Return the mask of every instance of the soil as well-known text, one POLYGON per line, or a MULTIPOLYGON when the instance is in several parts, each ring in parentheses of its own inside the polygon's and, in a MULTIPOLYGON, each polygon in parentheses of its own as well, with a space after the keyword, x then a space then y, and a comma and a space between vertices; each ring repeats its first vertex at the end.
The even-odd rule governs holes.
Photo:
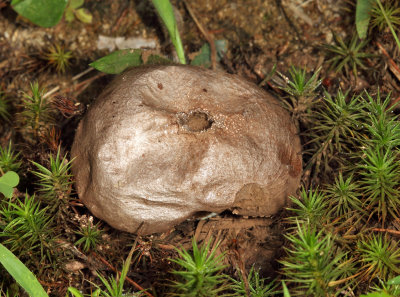
MULTIPOLYGON (((97 96, 113 76, 98 72, 87 65, 111 52, 107 49, 99 49, 98 42, 100 35, 112 37, 142 38, 156 47, 147 50, 176 60, 172 46, 150 2, 146 0, 86 0, 84 6, 93 14, 93 23, 85 24, 77 20, 67 23, 64 19, 53 28, 42 28, 34 25, 14 12, 9 1, 0 1, 0 90, 10 98, 12 121, 0 124, 0 145, 4 147, 11 141, 20 152, 24 162, 21 179, 26 181, 18 187, 23 193, 26 186, 29 193, 34 193, 35 185, 29 182, 33 167, 29 160, 45 164, 50 152, 55 152, 61 142, 62 153, 69 152, 76 127, 86 108, 97 96), (56 124, 53 134, 45 133, 35 138, 22 128, 19 121, 23 106, 23 93, 30 93, 30 83, 36 81, 47 90, 45 95, 53 104, 56 124), (53 45, 59 45, 72 52, 71 64, 65 73, 58 73, 48 62, 45 57, 53 45)), ((322 67, 319 77, 324 78, 323 85, 328 91, 339 89, 357 91, 367 88, 375 90, 379 87, 383 93, 391 92, 395 101, 400 95, 400 83, 392 69, 385 67, 387 61, 372 42, 367 46, 366 51, 377 54, 379 58, 367 60, 369 71, 360 70, 358 78, 329 70, 328 56, 322 45, 332 43, 333 32, 345 39, 353 35, 355 7, 352 1, 320 0, 305 1, 301 0, 207 0, 203 1, 185 0, 199 21, 215 40, 226 40, 227 51, 216 67, 240 75, 258 84, 279 98, 285 94, 280 88, 291 66, 302 67, 311 73, 322 67), (275 66, 277 72, 269 76, 275 66)), ((64 214, 64 220, 60 225, 60 238, 62 253, 65 257, 57 274, 41 274, 41 281, 51 295, 64 296, 69 285, 88 293, 88 281, 100 283, 94 271, 113 274, 111 267, 119 269, 136 239, 137 247, 129 277, 154 295, 161 296, 167 291, 168 273, 173 266, 169 258, 176 255, 174 247, 190 249, 192 236, 200 243, 213 239, 213 245, 220 241, 218 252, 226 252, 227 273, 237 276, 237 270, 246 271, 253 265, 260 270, 263 277, 276 277, 279 266, 278 260, 283 253, 286 210, 271 218, 242 217, 228 212, 209 218, 189 220, 177 226, 169 232, 147 236, 137 236, 115 230, 102 222, 103 240, 95 252, 85 253, 73 245, 76 238, 72 231, 89 220, 97 222, 75 195, 64 214)), ((183 1, 172 1, 176 8, 185 52, 189 58, 195 57, 206 41, 183 1)), ((206 116, 194 114, 187 124, 189 128, 197 131, 208 128, 212 124, 206 116)), ((383 32, 377 38, 392 58, 399 54, 390 36, 390 32, 383 32)), ((310 181, 311 172, 304 170, 303 184, 318 183, 326 177, 318 177, 310 181)))

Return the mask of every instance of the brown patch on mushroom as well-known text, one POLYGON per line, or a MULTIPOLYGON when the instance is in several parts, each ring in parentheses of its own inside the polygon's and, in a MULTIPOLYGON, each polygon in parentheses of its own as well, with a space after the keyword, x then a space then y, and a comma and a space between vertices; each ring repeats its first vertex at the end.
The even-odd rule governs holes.
POLYGON ((279 145, 278 153, 278 157, 281 162, 289 167, 289 172, 290 176, 295 177, 300 175, 302 170, 302 163, 301 154, 298 152, 293 151, 289 145, 288 145, 283 144, 279 145))

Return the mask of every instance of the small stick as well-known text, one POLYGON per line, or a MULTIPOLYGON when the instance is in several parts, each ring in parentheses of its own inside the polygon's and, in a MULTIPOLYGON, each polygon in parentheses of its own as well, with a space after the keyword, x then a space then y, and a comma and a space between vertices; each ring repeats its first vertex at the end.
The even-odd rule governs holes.
POLYGON ((60 86, 58 86, 49 91, 45 94, 43 95, 43 99, 49 98, 48 97, 56 92, 60 89, 60 86))
POLYGON ((216 68, 216 56, 217 54, 213 35, 206 31, 200 22, 197 18, 190 6, 186 1, 183 1, 190 15, 205 38, 206 39, 210 46, 211 56, 211 61, 212 69, 215 70, 216 68))
MULTIPOLYGON (((74 76, 72 79, 73 82, 79 79, 79 78, 92 71, 95 68, 90 67, 89 68, 82 72, 74 76)), ((56 86, 58 87, 55 87, 51 90, 47 92, 47 93, 43 95, 43 98, 47 98, 56 92, 60 90, 60 86, 56 86)))
POLYGON ((400 235, 400 231, 388 229, 380 228, 373 228, 372 231, 383 232, 392 233, 390 234, 400 235))
MULTIPOLYGON (((81 93, 95 80, 101 77, 107 75, 104 73, 100 73, 83 81, 79 83, 73 87, 65 89, 65 93, 66 92, 74 91, 76 96, 77 96, 81 93)), ((59 87, 54 88, 58 90, 55 91, 59 91, 59 87)), ((46 92, 45 96, 49 95, 46 92)), ((55 93, 54 95, 58 94, 59 93, 55 93)), ((49 91, 48 93, 50 93, 49 91)), ((53 91, 52 93, 54 93, 53 91)))
POLYGON ((389 68, 393 73, 400 82, 400 70, 396 63, 393 60, 389 55, 383 46, 378 42, 376 42, 377 45, 381 51, 383 55, 387 57, 389 62, 389 68))
POLYGON ((128 8, 127 8, 122 12, 121 16, 120 16, 115 24, 115 25, 112 30, 112 34, 113 33, 117 31, 119 27, 122 22, 123 18, 127 15, 128 11, 128 8))
POLYGON ((89 68, 82 72, 74 76, 72 79, 74 81, 85 75, 95 69, 93 67, 89 67, 89 68))
POLYGON ((74 91, 78 92, 75 94, 78 95, 84 91, 94 80, 98 80, 97 79, 106 75, 105 73, 100 73, 96 75, 82 82, 81 82, 74 87, 74 91))
POLYGON ((176 248, 172 245, 168 244, 158 244, 157 246, 162 249, 167 250, 173 250, 176 248))
POLYGON ((196 230, 194 236, 194 240, 197 242, 199 240, 199 236, 202 230, 202 228, 206 221, 202 220, 200 220, 197 225, 196 230))

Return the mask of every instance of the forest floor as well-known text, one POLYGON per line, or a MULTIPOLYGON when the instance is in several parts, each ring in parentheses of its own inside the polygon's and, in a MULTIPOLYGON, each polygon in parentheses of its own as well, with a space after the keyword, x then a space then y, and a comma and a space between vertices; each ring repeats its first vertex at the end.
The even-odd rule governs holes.
MULTIPOLYGON (((50 155, 54 156, 60 146, 61 155, 66 154, 68 161, 75 130, 85 110, 113 77, 91 68, 89 64, 117 49, 136 47, 174 59, 173 47, 150 2, 145 0, 86 0, 84 6, 93 16, 93 21, 88 25, 76 19, 69 23, 64 19, 53 28, 41 28, 20 17, 12 8, 10 2, 2 0, 0 4, 0 92, 7 101, 8 121, 0 116, 0 146, 4 148, 11 142, 22 163, 18 171, 21 182, 15 195, 21 198, 27 193, 32 196, 38 189, 38 179, 33 173, 37 168, 32 161, 48 167, 50 155), (31 94, 31 84, 35 82, 45 89, 44 97, 50 104, 52 121, 38 132, 26 127, 24 94, 31 94), (64 73, 56 70, 47 57, 57 46, 72 54, 64 73), (79 103, 82 108, 67 109, 72 105, 79 103)), ((320 69, 318 76, 323 82, 316 92, 319 100, 323 100, 323 90, 334 95, 340 89, 355 95, 366 89, 373 95, 379 90, 383 94, 391 93, 392 104, 400 99, 400 74, 397 70, 399 51, 389 30, 369 33, 369 39, 362 51, 372 55, 363 60, 364 67, 358 67, 356 71, 337 71, 329 61, 333 56, 324 46, 334 43, 335 36, 349 42, 355 33, 355 5, 353 1, 317 0, 306 1, 300 0, 216 0, 194 1, 172 1, 177 10, 178 25, 189 62, 193 60, 207 41, 193 18, 193 14, 213 39, 223 45, 223 54, 216 65, 218 69, 245 77, 279 98, 288 98, 284 89, 292 67, 305 69, 309 77, 320 69)), ((32 260, 28 265, 51 295, 64 297, 68 287, 72 286, 89 293, 89 282, 101 284, 95 272, 114 274, 113 269, 120 269, 133 243, 138 240, 132 266, 128 276, 155 296, 162 296, 168 289, 172 264, 169 258, 177 256, 174 247, 191 248, 193 236, 200 244, 212 238, 215 242, 220 241, 219 252, 226 252, 225 263, 229 265, 225 272, 237 277, 236 267, 246 272, 254 265, 263 277, 277 277, 281 264, 277 261, 285 255, 284 247, 289 244, 284 236, 287 225, 288 209, 273 217, 263 218, 241 217, 225 212, 207 220, 188 220, 165 233, 139 237, 116 230, 91 215, 78 198, 72 185, 70 199, 62 213, 58 214, 56 230, 58 245, 43 262, 32 260), (87 225, 98 225, 102 233, 100 241, 94 249, 84 252, 82 247, 73 245, 79 238, 77 232, 87 225), (56 253, 58 261, 50 260, 56 253)), ((314 166, 307 166, 311 158, 305 154, 302 184, 307 187, 332 183, 336 175, 333 170, 317 172, 314 166)), ((299 131, 306 148, 308 139, 299 131)), ((209 60, 203 64, 210 67, 209 60)))

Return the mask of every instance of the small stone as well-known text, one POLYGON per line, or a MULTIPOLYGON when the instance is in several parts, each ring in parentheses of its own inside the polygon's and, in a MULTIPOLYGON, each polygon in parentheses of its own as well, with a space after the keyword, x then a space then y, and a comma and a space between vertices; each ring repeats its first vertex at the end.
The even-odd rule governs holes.
POLYGON ((77 261, 72 261, 65 264, 65 269, 68 271, 76 273, 81 270, 85 268, 87 266, 81 262, 77 261))
POLYGON ((300 182, 302 169, 301 146, 297 131, 289 116, 276 99, 255 85, 238 76, 191 66, 178 65, 134 68, 117 77, 103 92, 93 104, 78 126, 71 152, 74 158, 73 169, 79 197, 94 215, 120 230, 136 233, 142 222, 141 235, 166 231, 198 213, 230 210, 237 214, 251 216, 268 216, 274 214, 287 204, 289 195, 295 194, 300 182))

